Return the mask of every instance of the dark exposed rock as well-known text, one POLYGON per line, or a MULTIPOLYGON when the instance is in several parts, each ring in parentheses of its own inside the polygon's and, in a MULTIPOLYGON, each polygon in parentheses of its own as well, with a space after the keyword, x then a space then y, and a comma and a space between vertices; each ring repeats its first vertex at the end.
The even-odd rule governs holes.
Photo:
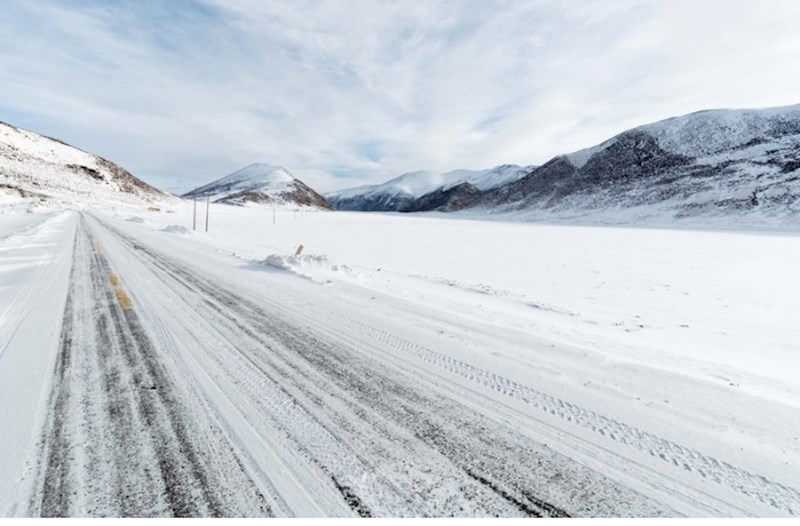
POLYGON ((476 201, 482 193, 479 189, 470 183, 466 182, 447 189, 440 188, 417 199, 407 208, 400 211, 409 212, 434 211, 450 212, 460 210, 467 207, 476 201))
POLYGON ((241 205, 248 203, 268 204, 273 203, 294 203, 300 206, 311 206, 326 210, 333 209, 326 199, 298 180, 294 190, 273 195, 264 192, 254 191, 246 191, 235 193, 215 201, 218 203, 241 205))
POLYGON ((415 199, 411 194, 381 194, 376 196, 372 195, 361 195, 350 197, 329 197, 329 200, 335 209, 347 211, 398 211, 405 210, 412 206, 415 199))

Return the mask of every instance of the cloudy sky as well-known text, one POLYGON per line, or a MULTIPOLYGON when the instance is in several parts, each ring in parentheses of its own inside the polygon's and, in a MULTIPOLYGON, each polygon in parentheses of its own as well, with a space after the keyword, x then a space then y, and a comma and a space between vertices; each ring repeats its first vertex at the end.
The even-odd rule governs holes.
POLYGON ((539 164, 558 154, 589 146, 635 125, 707 108, 773 106, 800 103, 800 3, 796 0, 557 0, 264 1, 260 0, 4 0, 0 14, 0 120, 52 136, 111 159, 152 184, 175 191, 187 190, 254 162, 280 164, 321 191, 382 181, 406 171, 490 167, 502 163, 539 164))

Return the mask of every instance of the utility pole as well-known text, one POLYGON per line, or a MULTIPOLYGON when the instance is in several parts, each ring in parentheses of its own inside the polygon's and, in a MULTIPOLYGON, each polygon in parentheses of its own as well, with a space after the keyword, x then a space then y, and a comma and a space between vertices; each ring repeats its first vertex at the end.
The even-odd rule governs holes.
POLYGON ((208 232, 209 215, 210 199, 210 198, 207 194, 206 207, 206 211, 205 228, 205 232, 208 232))
POLYGON ((196 229, 196 196, 193 200, 193 231, 197 230, 196 229))

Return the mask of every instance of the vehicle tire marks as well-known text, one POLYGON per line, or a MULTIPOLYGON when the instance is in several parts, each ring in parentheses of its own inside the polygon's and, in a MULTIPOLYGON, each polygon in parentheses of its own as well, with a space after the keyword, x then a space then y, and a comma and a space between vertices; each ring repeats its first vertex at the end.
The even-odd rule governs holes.
MULTIPOLYGON (((173 277, 164 282, 168 286, 177 286, 184 298, 190 290, 198 295, 197 301, 190 296, 189 303, 210 309, 202 315, 211 322, 223 340, 236 342, 236 348, 230 351, 240 355, 245 365, 228 373, 247 394, 246 398, 257 408, 258 415, 283 434, 285 439, 321 472, 320 476, 329 479, 353 512, 361 516, 369 516, 374 513, 359 494, 365 478, 370 479, 370 496, 375 503, 375 495, 380 495, 379 505, 397 515, 442 515, 442 510, 427 510, 426 493, 405 480, 392 480, 393 471, 388 474, 376 473, 375 458, 401 466, 410 458, 417 458, 416 464, 427 464, 438 456, 433 451, 419 451, 419 440, 404 438, 374 416, 365 404, 354 404, 340 388, 328 382, 313 369, 297 363, 296 355, 282 361, 277 355, 286 352, 284 343, 266 336, 276 332, 274 327, 261 327, 266 316, 259 314, 258 326, 242 318, 250 315, 237 309, 248 310, 250 306, 219 292, 210 295, 208 290, 197 288, 190 273, 187 281, 178 281, 173 277), (351 419, 353 414, 369 419, 369 427, 382 430, 385 436, 379 441, 363 436, 364 426, 355 426, 351 419), (332 411, 333 401, 347 405, 347 411, 332 411)), ((440 473, 443 468, 434 464, 425 467, 426 475, 415 482, 422 484, 432 478, 448 478, 440 473)), ((215 356, 219 369, 230 369, 235 356, 215 356)), ((159 261, 149 263, 171 276, 175 270, 159 261)), ((494 509, 485 503, 481 510, 494 509)), ((509 514, 498 510, 496 514, 509 514)))
POLYGON ((270 507, 239 461, 220 428, 204 414, 208 410, 196 400, 199 395, 176 383, 176 374, 170 375, 156 346, 142 326, 135 309, 123 309, 108 279, 111 269, 104 255, 93 250, 92 236, 84 219, 80 219, 75 239, 75 255, 48 413, 41 444, 37 491, 29 498, 30 516, 222 516, 271 515, 270 507))
POLYGON ((295 314, 303 316, 304 311, 315 314, 314 319, 326 318, 331 322, 327 332, 334 337, 344 328, 364 336, 366 341, 377 341, 404 354, 412 356, 457 376, 495 391, 510 398, 523 402, 550 417, 558 418, 570 424, 590 431, 604 438, 645 453, 652 458, 708 481, 718 484, 789 515, 800 515, 800 492, 793 488, 661 437, 537 390, 504 377, 435 351, 426 347, 310 303, 299 304, 298 299, 293 299, 295 314))
MULTIPOLYGON (((588 508, 620 514, 620 504, 627 498, 645 500, 640 496, 635 497, 627 490, 614 486, 593 471, 593 481, 583 468, 561 464, 556 474, 548 463, 556 454, 546 448, 536 448, 509 429, 500 428, 492 421, 442 395, 422 391, 413 379, 401 374, 389 377, 385 366, 375 358, 342 345, 335 345, 312 330, 298 327, 282 308, 276 305, 265 311, 263 305, 228 291, 182 264, 151 249, 104 223, 107 228, 127 243, 136 255, 164 274, 163 283, 203 297, 204 306, 216 311, 214 324, 228 323, 238 327, 238 332, 253 340, 258 345, 240 346, 239 351, 249 352, 248 360, 265 364, 264 371, 281 366, 290 372, 281 372, 281 378, 294 378, 300 388, 305 383, 303 397, 307 403, 314 400, 309 386, 313 383, 327 385, 326 394, 338 396, 350 415, 357 415, 376 429, 382 426, 399 428, 441 455, 461 471, 463 479, 477 483, 526 515, 568 516, 566 509, 534 494, 569 494, 571 498, 613 501, 604 503, 595 502, 588 508), (584 485, 585 492, 573 491, 576 486, 584 485), (603 488, 598 495, 591 495, 599 486, 603 488)), ((328 415, 338 433, 346 428, 347 422, 336 418, 336 412, 327 407, 328 415)), ((650 513, 656 515, 660 512, 651 504, 650 513)))
POLYGON ((610 440, 637 449, 653 458, 733 490, 739 493, 790 515, 800 515, 800 492, 793 488, 676 443, 532 388, 412 342, 309 303, 302 306, 303 310, 326 317, 331 321, 332 327, 345 327, 361 334, 368 339, 378 341, 405 354, 410 355, 460 377, 493 390, 503 395, 520 401, 544 413, 588 430, 610 440))

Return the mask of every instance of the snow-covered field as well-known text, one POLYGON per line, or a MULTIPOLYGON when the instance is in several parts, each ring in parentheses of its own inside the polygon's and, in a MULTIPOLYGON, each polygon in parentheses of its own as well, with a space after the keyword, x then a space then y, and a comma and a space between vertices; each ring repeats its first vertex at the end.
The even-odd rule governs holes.
MULTIPOLYGON (((564 226, 401 215, 279 210, 212 205, 209 232, 193 231, 189 204, 176 213, 98 214, 81 218, 69 212, 29 223, 13 213, 0 215, 0 346, 0 412, 16 431, 0 439, 0 514, 26 514, 58 510, 81 514, 124 513, 112 506, 114 493, 53 501, 41 474, 58 472, 63 485, 92 475, 91 461, 66 472, 59 443, 34 444, 41 425, 63 437, 63 449, 80 458, 82 423, 45 422, 47 408, 60 407, 46 386, 66 385, 74 400, 62 405, 91 423, 103 404, 81 413, 77 399, 95 399, 102 379, 52 374, 59 351, 58 337, 68 289, 76 310, 91 306, 89 276, 112 272, 133 303, 123 316, 145 357, 161 356, 169 373, 148 370, 149 378, 169 378, 169 396, 196 417, 174 426, 177 445, 184 430, 210 429, 202 440, 221 452, 219 463, 241 459, 226 480, 231 484, 256 484, 260 498, 239 496, 225 508, 213 508, 219 496, 189 497, 222 514, 257 514, 258 500, 273 515, 516 515, 596 515, 783 516, 800 514, 800 371, 796 360, 800 347, 800 290, 794 277, 800 265, 800 236, 791 232, 748 232, 564 226), (28 321, 16 305, 48 305, 28 321), (88 277, 68 279, 72 258, 88 277), (11 378, 29 366, 26 379, 11 378)), ((174 453, 156 448, 149 454, 162 461, 174 453)), ((213 478, 216 467, 195 468, 213 478)), ((97 425, 116 433, 113 420, 97 425)))

